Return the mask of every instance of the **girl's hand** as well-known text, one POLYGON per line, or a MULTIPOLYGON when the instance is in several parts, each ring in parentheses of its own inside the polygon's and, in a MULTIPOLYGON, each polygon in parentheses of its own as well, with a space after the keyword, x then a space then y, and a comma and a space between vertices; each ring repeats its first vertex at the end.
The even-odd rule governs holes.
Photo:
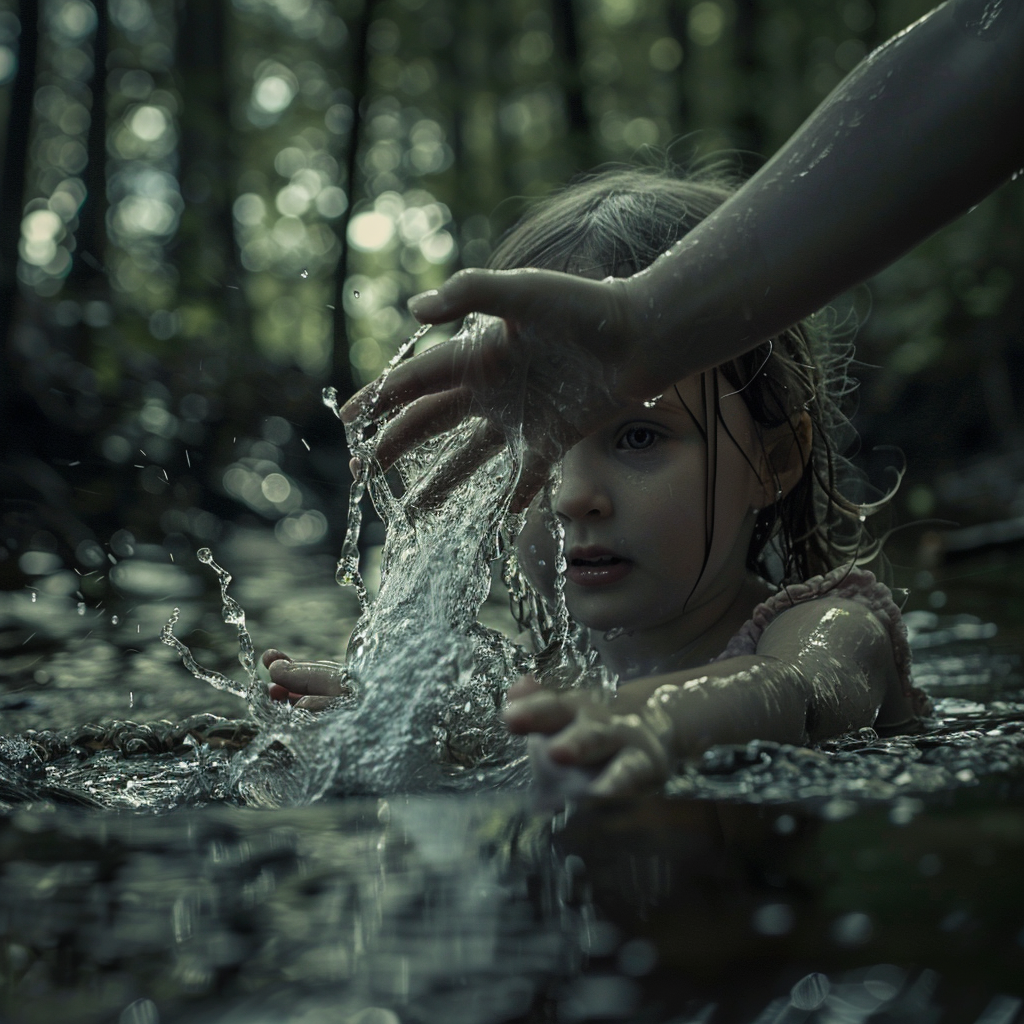
POLYGON ((295 662, 282 652, 271 649, 264 652, 262 659, 264 666, 268 668, 271 679, 269 694, 272 700, 285 701, 309 711, 321 711, 338 698, 351 695, 352 690, 341 682, 343 666, 332 662, 295 662))
POLYGON ((582 768, 598 769, 598 774, 586 791, 592 795, 608 796, 632 794, 658 786, 668 778, 674 762, 671 721, 658 708, 656 692, 638 711, 629 711, 626 706, 634 701, 617 698, 608 703, 600 702, 593 694, 576 691, 555 691, 542 689, 532 677, 525 677, 509 690, 510 703, 503 714, 511 732, 546 734, 553 737, 545 746, 547 755, 557 764, 582 768))
POLYGON ((650 378, 645 357, 647 334, 638 299, 639 285, 623 278, 601 282, 557 272, 534 270, 491 271, 474 269, 455 274, 440 290, 424 293, 410 301, 410 310, 423 322, 442 323, 479 311, 492 318, 485 328, 463 333, 402 363, 390 372, 375 404, 369 405, 375 385, 369 385, 347 402, 341 413, 347 423, 368 408, 376 419, 397 412, 377 438, 376 456, 383 469, 425 440, 456 425, 469 415, 483 418, 470 453, 451 465, 429 495, 435 500, 470 475, 502 446, 505 438, 498 422, 511 401, 523 404, 526 458, 513 509, 524 510, 564 451, 609 420, 624 406, 657 393, 660 378, 650 378), (510 384, 525 373, 526 396, 510 392, 510 384))

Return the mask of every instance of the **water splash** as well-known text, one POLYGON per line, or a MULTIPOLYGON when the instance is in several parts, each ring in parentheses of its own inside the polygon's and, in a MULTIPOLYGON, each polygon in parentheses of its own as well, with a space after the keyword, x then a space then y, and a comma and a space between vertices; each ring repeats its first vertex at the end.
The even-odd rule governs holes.
POLYGON ((162 629, 160 635, 161 642, 177 651, 186 669, 197 679, 218 689, 226 691, 243 698, 247 697, 248 687, 215 670, 205 668, 196 661, 189 647, 174 635, 174 627, 180 618, 180 609, 175 607, 167 622, 162 629))
MULTIPOLYGON (((386 421, 374 409, 387 376, 431 327, 425 324, 400 348, 344 430, 356 465, 349 496, 349 515, 336 577, 339 584, 355 589, 361 613, 348 645, 342 682, 351 695, 317 717, 270 700, 255 676, 255 657, 241 607, 226 592, 231 576, 202 548, 198 557, 219 575, 225 622, 236 624, 247 685, 200 667, 173 633, 174 615, 160 638, 176 649, 195 676, 247 699, 261 730, 255 739, 231 761, 232 788, 250 802, 265 803, 315 799, 331 785, 346 793, 386 792, 401 789, 513 784, 527 779, 525 742, 507 731, 499 713, 509 684, 526 672, 540 673, 565 685, 586 685, 613 692, 616 678, 602 669, 585 633, 572 623, 564 600, 565 532, 553 509, 556 477, 544 489, 542 511, 555 542, 555 595, 547 606, 524 580, 515 555, 515 542, 526 516, 509 512, 524 462, 523 414, 527 395, 529 360, 511 370, 497 397, 490 395, 487 409, 400 457, 389 475, 384 473, 375 452, 386 421), (491 563, 500 557, 511 594, 528 612, 536 657, 476 619, 490 589, 491 563), (379 594, 371 602, 358 565, 363 500, 368 494, 386 529, 379 594), (504 442, 481 451, 479 438, 485 425, 504 442)), ((557 372, 535 373, 530 382, 531 412, 571 418, 579 396, 572 388, 564 396, 550 381, 595 379, 595 368, 582 362, 567 374, 565 352, 557 372)), ((472 347, 495 322, 489 318, 469 317, 462 332, 461 343, 472 347)), ((322 400, 340 418, 338 392, 327 387, 322 400)))
POLYGON ((239 646, 239 661, 248 676, 249 689, 256 684, 256 657, 250 634, 246 627, 244 610, 227 592, 233 577, 215 561, 209 548, 203 547, 197 553, 197 558, 201 563, 209 566, 217 574, 222 600, 222 616, 225 623, 236 626, 239 646))

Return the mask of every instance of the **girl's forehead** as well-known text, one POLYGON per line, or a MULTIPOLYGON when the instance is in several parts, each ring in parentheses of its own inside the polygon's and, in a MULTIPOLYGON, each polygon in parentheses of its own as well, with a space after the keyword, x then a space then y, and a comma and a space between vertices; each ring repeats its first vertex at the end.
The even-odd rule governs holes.
POLYGON ((692 409, 702 408, 702 403, 713 396, 711 389, 716 383, 721 398, 726 392, 722 375, 709 372, 692 374, 679 380, 659 396, 655 407, 679 408, 680 400, 692 409))
POLYGON ((712 417, 721 416, 729 427, 739 429, 751 421, 750 413, 742 396, 721 372, 706 371, 693 374, 681 379, 662 393, 652 405, 649 401, 642 404, 645 408, 672 415, 684 415, 688 420, 696 419, 699 424, 706 424, 712 417), (718 402, 714 401, 716 390, 718 402))

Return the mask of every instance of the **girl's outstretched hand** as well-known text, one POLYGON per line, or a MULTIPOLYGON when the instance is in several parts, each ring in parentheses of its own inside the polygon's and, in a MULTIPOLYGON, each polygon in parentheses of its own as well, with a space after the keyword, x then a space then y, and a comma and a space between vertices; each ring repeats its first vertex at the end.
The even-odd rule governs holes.
POLYGON ((556 764, 596 770, 596 776, 587 789, 588 794, 603 796, 629 795, 656 787, 668 778, 675 760, 672 744, 672 725, 666 714, 657 711, 657 693, 638 711, 616 706, 622 697, 605 703, 589 692, 545 690, 529 675, 509 689, 510 702, 503 715, 512 733, 543 733, 553 738, 546 744, 546 753, 556 764))
POLYGON ((556 272, 527 269, 500 271, 472 269, 455 274, 441 289, 416 296, 410 303, 411 312, 424 323, 442 323, 476 312, 495 318, 482 330, 461 334, 398 365, 390 372, 375 403, 371 384, 355 395, 341 410, 346 423, 368 410, 374 418, 389 418, 377 439, 376 456, 383 469, 425 440, 457 425, 468 415, 482 418, 476 438, 434 485, 430 498, 438 499, 491 457, 505 441, 497 420, 507 407, 509 383, 525 369, 524 432, 527 451, 514 509, 525 509, 563 452, 609 420, 626 404, 652 397, 660 386, 648 367, 643 311, 638 296, 639 286, 628 279, 594 280, 556 272))
POLYGON ((271 679, 269 694, 272 700, 287 701, 296 706, 311 711, 321 711, 339 697, 351 695, 351 690, 342 683, 342 666, 332 662, 295 662, 281 651, 271 649, 264 652, 262 659, 264 666, 268 668, 271 679))

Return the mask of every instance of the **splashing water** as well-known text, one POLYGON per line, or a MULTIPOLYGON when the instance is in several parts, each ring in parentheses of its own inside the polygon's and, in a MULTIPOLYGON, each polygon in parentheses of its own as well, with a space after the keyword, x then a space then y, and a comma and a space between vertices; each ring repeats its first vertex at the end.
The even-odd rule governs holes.
MULTIPOLYGON (((555 594, 552 608, 545 607, 521 575, 514 544, 526 516, 509 512, 524 460, 523 418, 527 362, 512 372, 501 394, 487 411, 487 419, 502 430, 505 443, 458 485, 447 486, 478 435, 481 419, 473 417, 398 459, 395 476, 386 477, 376 457, 377 440, 386 420, 374 417, 374 406, 388 374, 431 327, 419 329, 399 350, 369 393, 361 414, 345 426, 349 447, 357 464, 349 496, 349 517, 336 574, 337 583, 355 589, 361 613, 349 643, 341 682, 348 695, 334 709, 315 715, 271 700, 256 677, 254 651, 240 606, 227 593, 231 577, 204 548, 198 558, 218 574, 226 623, 237 625, 245 685, 200 666, 173 633, 176 613, 161 634, 197 678, 246 698, 260 735, 233 760, 233 783, 249 802, 315 799, 331 785, 346 793, 384 792, 396 789, 515 784, 527 779, 525 741, 508 734, 499 713, 509 684, 525 672, 544 672, 566 685, 589 685, 613 692, 616 680, 601 668, 582 631, 574 630, 564 599, 565 533, 551 506, 557 480, 545 487, 540 507, 555 542, 555 594), (491 563, 500 558, 512 599, 528 610, 536 657, 476 620, 490 589, 491 563), (368 493, 386 528, 379 595, 371 602, 358 567, 362 500, 368 493), (431 500, 432 484, 445 500, 431 500), (275 779, 264 769, 269 759, 275 779)), ((493 321, 471 316, 463 330, 463 342, 472 346, 493 321)), ((546 398, 557 415, 575 398, 553 393, 546 398)), ((322 400, 341 418, 337 392, 327 387, 322 400)), ((562 372, 546 375, 549 380, 565 379, 562 372)), ((581 366, 575 380, 593 371, 581 366)))

